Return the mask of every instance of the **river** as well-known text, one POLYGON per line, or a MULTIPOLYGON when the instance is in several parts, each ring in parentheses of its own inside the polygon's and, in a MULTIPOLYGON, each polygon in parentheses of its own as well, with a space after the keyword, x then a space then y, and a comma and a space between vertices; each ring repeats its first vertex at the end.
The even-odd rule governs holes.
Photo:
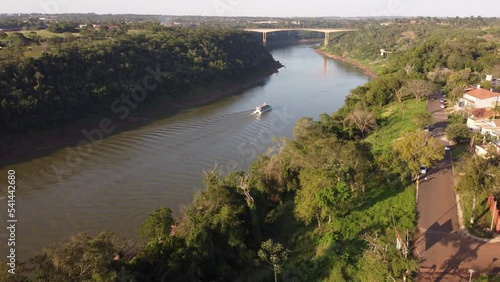
MULTIPOLYGON (((258 154, 266 152, 275 136, 291 137, 294 124, 301 117, 308 116, 316 118, 323 112, 331 114, 341 106, 349 90, 365 83, 370 79, 363 71, 349 64, 330 59, 316 53, 312 44, 300 44, 269 48, 274 58, 286 66, 259 83, 223 100, 207 105, 186 110, 174 116, 153 121, 146 126, 112 135, 93 147, 92 153, 77 162, 71 163, 71 172, 58 177, 53 168, 71 157, 66 149, 53 152, 48 155, 0 168, 0 174, 6 180, 7 170, 12 169, 16 171, 17 184, 16 199, 16 255, 24 260, 36 251, 51 243, 66 239, 72 234, 85 231, 92 235, 102 230, 110 230, 120 237, 135 237, 137 227, 152 211, 163 206, 169 207, 177 213, 192 200, 193 194, 202 187, 202 171, 216 164, 225 171, 236 169, 245 170, 258 154), (264 102, 273 106, 273 111, 265 113, 259 119, 249 113, 256 107, 264 102)), ((5 227, 0 229, 0 246, 1 258, 7 255, 7 232, 5 227)), ((0 223, 7 225, 7 200, 3 197, 0 223)))

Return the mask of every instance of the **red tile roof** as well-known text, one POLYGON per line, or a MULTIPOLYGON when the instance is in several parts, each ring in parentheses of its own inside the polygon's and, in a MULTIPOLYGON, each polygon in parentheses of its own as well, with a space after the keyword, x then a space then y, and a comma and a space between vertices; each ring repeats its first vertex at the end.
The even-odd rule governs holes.
POLYGON ((475 118, 480 119, 484 119, 489 118, 489 117, 494 115, 494 111, 490 108, 480 108, 480 109, 475 110, 473 114, 475 118))
POLYGON ((485 89, 479 88, 473 88, 475 89, 468 90, 467 89, 466 94, 482 100, 483 99, 491 98, 500 96, 500 93, 491 92, 491 91, 485 89))

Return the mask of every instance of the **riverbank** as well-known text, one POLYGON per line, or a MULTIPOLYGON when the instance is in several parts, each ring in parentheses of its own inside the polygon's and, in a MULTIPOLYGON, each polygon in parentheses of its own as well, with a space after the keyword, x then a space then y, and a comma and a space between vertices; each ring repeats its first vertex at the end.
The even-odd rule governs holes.
POLYGON ((365 74, 374 78, 378 75, 371 69, 365 65, 362 64, 354 60, 341 56, 328 53, 319 49, 315 49, 317 53, 328 57, 337 60, 345 62, 353 65, 361 69, 365 72, 365 74))
POLYGON ((144 126, 153 121, 171 116, 182 111, 212 103, 230 96, 234 95, 247 88, 260 83, 266 78, 278 71, 283 65, 277 62, 273 66, 237 81, 215 83, 205 88, 197 88, 192 94, 181 98, 167 97, 159 97, 148 103, 139 104, 138 108, 130 109, 130 115, 125 119, 120 119, 117 114, 110 111, 106 113, 91 116, 59 126, 53 129, 39 130, 32 130, 27 133, 18 133, 7 135, 5 144, 0 144, 0 165, 12 164, 43 156, 68 146, 75 146, 80 142, 89 139, 82 133, 83 129, 90 133, 93 129, 98 129, 103 120, 107 119, 111 120, 112 125, 105 126, 114 128, 108 135, 102 134, 104 138, 120 132, 144 126))

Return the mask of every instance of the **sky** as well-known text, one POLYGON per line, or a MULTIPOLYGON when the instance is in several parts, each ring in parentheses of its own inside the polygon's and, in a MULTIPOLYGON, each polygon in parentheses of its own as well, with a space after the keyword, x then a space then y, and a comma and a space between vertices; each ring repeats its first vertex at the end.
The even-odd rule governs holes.
POLYGON ((41 13, 45 14, 64 13, 130 14, 182 15, 223 16, 231 17, 236 16, 289 17, 319 17, 323 16, 342 17, 375 16, 398 16, 465 17, 473 16, 492 17, 500 17, 500 0, 456 1, 434 0, 300 0, 1 0, 0 13, 41 13))

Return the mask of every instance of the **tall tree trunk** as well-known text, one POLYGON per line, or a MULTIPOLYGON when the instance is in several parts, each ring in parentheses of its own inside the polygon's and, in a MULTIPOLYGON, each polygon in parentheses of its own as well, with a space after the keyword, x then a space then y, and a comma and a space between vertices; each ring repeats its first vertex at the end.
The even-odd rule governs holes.
POLYGON ((497 212, 497 201, 494 201, 493 204, 494 205, 493 208, 494 206, 492 218, 490 229, 491 230, 493 230, 494 225, 497 212))
POLYGON ((475 217, 476 201, 476 195, 473 196, 472 207, 472 212, 470 222, 472 224, 474 224, 475 217))
POLYGON ((321 222, 319 213, 316 213, 317 223, 318 223, 318 227, 321 227, 321 222))
POLYGON ((262 240, 262 235, 261 228, 259 220, 258 212, 254 203, 253 203, 249 205, 249 206, 251 217, 251 222, 254 230, 255 238, 256 242, 261 242, 262 240))

